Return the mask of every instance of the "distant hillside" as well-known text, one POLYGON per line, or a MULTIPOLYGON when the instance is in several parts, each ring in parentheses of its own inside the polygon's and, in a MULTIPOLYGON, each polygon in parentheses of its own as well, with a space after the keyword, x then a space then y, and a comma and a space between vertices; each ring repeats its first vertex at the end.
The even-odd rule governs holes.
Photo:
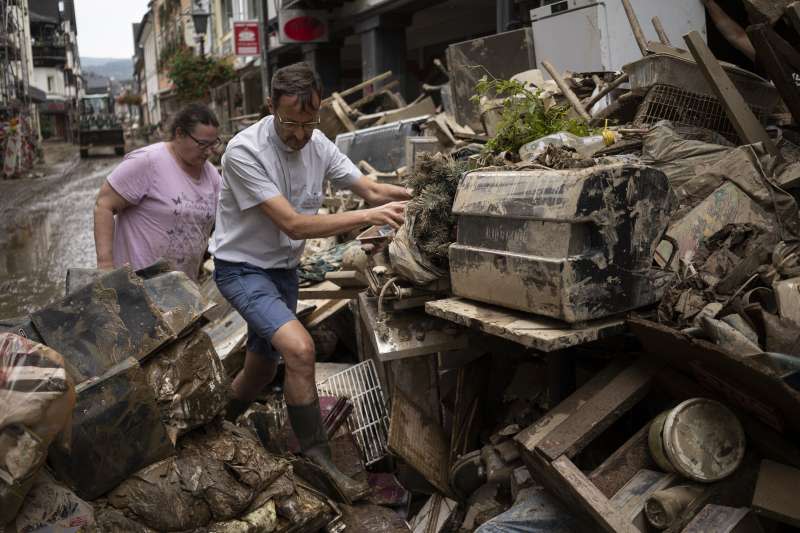
POLYGON ((130 80, 133 74, 133 68, 131 59, 106 58, 88 57, 81 57, 81 67, 84 72, 92 72, 96 74, 110 78, 114 78, 119 81, 130 80))

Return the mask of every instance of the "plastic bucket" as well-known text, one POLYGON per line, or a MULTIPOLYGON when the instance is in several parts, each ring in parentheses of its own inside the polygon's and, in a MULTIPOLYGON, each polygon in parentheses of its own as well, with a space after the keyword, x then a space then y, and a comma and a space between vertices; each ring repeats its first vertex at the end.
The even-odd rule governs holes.
POLYGON ((736 470, 744 457, 746 440, 743 428, 734 414, 721 403, 703 398, 694 398, 683 402, 674 408, 659 415, 651 424, 648 437, 650 450, 657 465, 667 472, 674 472, 692 480, 709 483, 724 479, 736 470))

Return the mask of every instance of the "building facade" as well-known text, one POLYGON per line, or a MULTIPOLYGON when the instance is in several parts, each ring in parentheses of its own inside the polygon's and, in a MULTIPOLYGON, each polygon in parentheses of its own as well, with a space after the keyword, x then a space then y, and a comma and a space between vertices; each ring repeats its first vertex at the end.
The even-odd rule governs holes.
POLYGON ((74 7, 72 0, 29 0, 30 18, 30 30, 32 45, 33 67, 32 85, 46 93, 46 101, 39 104, 39 110, 42 137, 47 138, 59 138, 70 141, 75 140, 77 123, 77 101, 84 91, 78 49, 74 7))

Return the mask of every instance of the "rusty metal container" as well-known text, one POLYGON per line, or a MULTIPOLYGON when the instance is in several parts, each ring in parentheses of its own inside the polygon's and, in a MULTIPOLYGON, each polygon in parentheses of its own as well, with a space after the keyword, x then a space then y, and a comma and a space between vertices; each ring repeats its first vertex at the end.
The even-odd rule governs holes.
POLYGON ((585 169, 517 171, 474 171, 463 176, 452 210, 458 216, 457 241, 449 249, 452 291, 458 296, 542 315, 573 323, 605 317, 658 302, 671 275, 652 268, 653 256, 669 222, 671 195, 667 178, 661 171, 645 166, 618 163, 585 169))
POLYGON ((685 401, 655 418, 650 427, 648 441, 652 456, 659 467, 668 472, 675 472, 686 478, 700 482, 709 483, 721 480, 733 473, 741 463, 744 457, 746 443, 745 434, 741 424, 734 414, 724 405, 713 400, 702 398, 694 398, 685 401))

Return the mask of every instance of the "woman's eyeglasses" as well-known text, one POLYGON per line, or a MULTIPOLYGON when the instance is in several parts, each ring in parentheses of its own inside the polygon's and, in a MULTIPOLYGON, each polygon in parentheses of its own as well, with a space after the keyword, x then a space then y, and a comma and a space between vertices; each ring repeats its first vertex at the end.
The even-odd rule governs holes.
POLYGON ((199 140, 187 132, 188 137, 190 137, 202 150, 215 149, 219 147, 222 143, 221 137, 218 137, 212 141, 205 141, 199 140))

